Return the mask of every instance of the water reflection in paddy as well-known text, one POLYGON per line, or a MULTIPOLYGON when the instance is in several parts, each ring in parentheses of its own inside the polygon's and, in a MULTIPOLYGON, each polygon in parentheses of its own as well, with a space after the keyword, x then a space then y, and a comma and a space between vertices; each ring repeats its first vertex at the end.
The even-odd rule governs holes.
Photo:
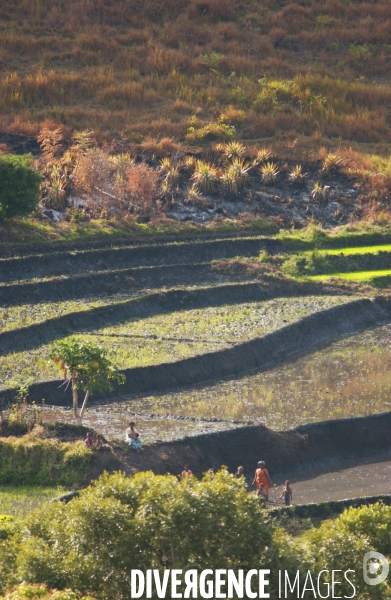
POLYGON ((214 386, 171 394, 127 401, 116 404, 117 409, 146 413, 178 415, 232 420, 259 421, 274 429, 287 429, 306 422, 371 414, 391 409, 391 356, 389 350, 391 331, 391 325, 386 325, 339 341, 327 348, 304 357, 294 362, 267 372, 245 377, 239 380, 225 382, 214 386))
MULTIPOLYGON (((126 400, 114 404, 90 407, 85 424, 111 437, 122 438, 128 421, 134 414, 145 441, 168 440, 237 426, 232 421, 262 422, 272 429, 283 430, 308 422, 347 417, 360 416, 391 410, 391 355, 389 351, 391 332, 391 325, 386 325, 339 341, 327 348, 270 371, 211 386, 159 396, 126 400), (175 420, 182 417, 198 417, 201 421, 175 420), (226 422, 214 423, 205 421, 201 419, 218 419, 226 422)), ((72 421, 71 412, 57 410, 47 413, 47 418, 72 421)))

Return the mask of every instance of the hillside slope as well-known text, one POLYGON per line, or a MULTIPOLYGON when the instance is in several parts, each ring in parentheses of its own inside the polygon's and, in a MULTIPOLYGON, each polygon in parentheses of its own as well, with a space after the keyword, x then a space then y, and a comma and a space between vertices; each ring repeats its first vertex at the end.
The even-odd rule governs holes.
POLYGON ((207 123, 220 121, 235 127, 240 138, 252 139, 283 135, 294 138, 297 134, 362 142, 381 143, 391 140, 390 123, 391 89, 387 81, 391 50, 391 6, 388 0, 378 0, 370 2, 338 0, 265 0, 261 3, 251 0, 233 3, 228 0, 125 0, 71 0, 66 3, 56 0, 4 0, 0 7, 0 101, 2 126, 15 131, 36 134, 39 124, 48 119, 77 129, 91 128, 125 134, 139 142, 146 136, 173 136, 183 140, 189 127, 197 130, 207 123))

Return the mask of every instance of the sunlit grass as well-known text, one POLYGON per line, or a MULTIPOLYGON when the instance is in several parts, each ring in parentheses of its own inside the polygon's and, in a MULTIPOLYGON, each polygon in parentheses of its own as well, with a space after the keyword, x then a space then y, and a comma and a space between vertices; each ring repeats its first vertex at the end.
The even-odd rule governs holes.
MULTIPOLYGON (((92 333, 83 334, 83 339, 92 340, 116 351, 119 368, 126 368, 170 362, 216 350, 220 350, 251 339, 262 336, 296 321, 303 317, 351 300, 351 297, 337 296, 309 296, 298 298, 281 298, 267 301, 181 311, 159 315, 135 321, 128 321, 116 326, 99 329, 92 333)), ((50 347, 45 345, 31 351, 12 353, 0 358, 0 389, 19 384, 27 379, 34 381, 59 378, 54 366, 46 360, 50 347)))
MULTIPOLYGON (((391 244, 385 244, 381 245, 365 246, 359 247, 337 248, 327 249, 327 251, 324 251, 324 254, 333 255, 337 255, 341 254, 346 255, 374 254, 381 252, 391 252, 391 244)), ((309 254, 313 251, 309 250, 305 250, 302 254, 309 254)))
POLYGON ((5 307, 0 307, 0 332, 10 331, 15 329, 45 322, 46 320, 66 315, 72 313, 76 313, 100 307, 118 305, 129 299, 119 295, 111 297, 101 298, 90 300, 86 299, 58 302, 34 304, 26 304, 17 306, 5 307))
POLYGON ((23 518, 31 511, 41 507, 43 503, 47 502, 58 496, 64 494, 67 490, 61 487, 24 487, 0 486, 0 514, 12 516, 15 518, 23 518))
POLYGON ((349 272, 345 273, 343 272, 331 273, 324 275, 318 275, 307 277, 314 281, 325 281, 331 278, 338 278, 347 280, 352 281, 369 281, 373 280, 377 278, 391 275, 391 269, 386 270, 377 270, 367 271, 349 272))

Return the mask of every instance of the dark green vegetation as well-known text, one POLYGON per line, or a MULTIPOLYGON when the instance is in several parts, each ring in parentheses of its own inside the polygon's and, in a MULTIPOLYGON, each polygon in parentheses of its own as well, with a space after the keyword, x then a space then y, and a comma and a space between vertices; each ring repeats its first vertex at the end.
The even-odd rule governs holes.
POLYGON ((32 159, 31 155, 16 156, 11 154, 0 155, 0 222, 18 216, 24 216, 28 215, 38 207, 41 176, 31 165, 32 159))
MULTIPOLYGON (((362 582, 362 558, 364 553, 374 548, 386 555, 390 555, 390 538, 391 508, 380 504, 345 511, 340 517, 308 528, 304 522, 289 534, 280 518, 269 518, 258 499, 247 494, 242 482, 235 479, 223 470, 212 477, 208 473, 201 482, 192 478, 179 481, 173 476, 155 476, 151 473, 141 473, 132 478, 126 478, 119 474, 105 475, 68 504, 54 503, 32 513, 19 525, 19 531, 0 542, 0 579, 5 587, 23 581, 46 584, 51 587, 77 589, 84 593, 89 592, 101 600, 130 598, 130 569, 151 567, 159 570, 177 568, 227 568, 248 570, 258 564, 271 569, 270 583, 272 598, 277 591, 278 569, 287 569, 292 576, 298 568, 304 574, 309 568, 314 574, 323 569, 352 569, 356 571, 354 581, 359 599, 387 597, 387 585, 367 586, 362 582)), ((338 587, 342 594, 350 595, 352 587, 346 581, 338 587)), ((329 581, 326 573, 323 585, 329 581)))

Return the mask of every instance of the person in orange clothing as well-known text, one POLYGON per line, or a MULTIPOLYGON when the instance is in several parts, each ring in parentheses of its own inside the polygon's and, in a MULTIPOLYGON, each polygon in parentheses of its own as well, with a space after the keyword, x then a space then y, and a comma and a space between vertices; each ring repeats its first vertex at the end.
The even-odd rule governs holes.
POLYGON ((271 485, 271 481, 269 475, 269 473, 267 469, 264 461, 258 461, 258 467, 255 472, 254 480, 253 481, 253 486, 255 483, 256 489, 256 493, 258 497, 261 484, 263 484, 264 494, 265 500, 268 501, 269 485, 271 485))

